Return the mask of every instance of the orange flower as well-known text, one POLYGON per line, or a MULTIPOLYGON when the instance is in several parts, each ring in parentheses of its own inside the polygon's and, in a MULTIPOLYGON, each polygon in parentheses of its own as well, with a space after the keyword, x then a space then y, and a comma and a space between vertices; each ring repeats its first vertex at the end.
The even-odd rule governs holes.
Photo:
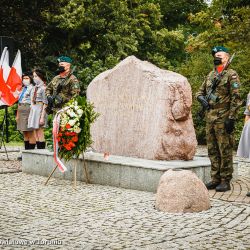
POLYGON ((72 149, 70 145, 68 144, 64 144, 63 146, 67 151, 68 149, 68 151, 72 149))
POLYGON ((76 146, 71 140, 68 145, 70 145, 71 149, 72 148, 76 146))
POLYGON ((61 137, 63 135, 60 131, 58 134, 58 137, 61 137))
POLYGON ((78 140, 78 136, 74 136, 73 138, 72 136, 72 141, 75 142, 79 141, 78 140))
POLYGON ((65 129, 70 129, 71 128, 70 124, 67 123, 65 127, 67 128, 65 129))

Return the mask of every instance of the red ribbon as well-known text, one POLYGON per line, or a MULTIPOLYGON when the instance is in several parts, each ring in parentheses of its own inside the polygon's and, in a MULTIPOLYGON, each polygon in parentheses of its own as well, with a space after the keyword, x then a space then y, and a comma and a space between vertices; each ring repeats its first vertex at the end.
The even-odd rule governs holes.
POLYGON ((60 126, 61 113, 65 112, 68 108, 64 108, 64 109, 59 110, 56 114, 53 120, 53 140, 54 156, 54 160, 56 163, 60 171, 63 172, 67 171, 67 169, 66 167, 60 159, 58 155, 58 151, 59 145, 58 147, 58 142, 57 137, 58 139, 58 133, 60 126))

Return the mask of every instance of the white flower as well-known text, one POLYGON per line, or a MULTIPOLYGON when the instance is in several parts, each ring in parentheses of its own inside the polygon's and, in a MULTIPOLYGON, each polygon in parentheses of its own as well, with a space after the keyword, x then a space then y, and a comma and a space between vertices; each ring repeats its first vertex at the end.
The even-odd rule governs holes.
POLYGON ((60 124, 62 127, 65 127, 69 120, 69 117, 65 114, 63 114, 61 119, 60 124))
POLYGON ((74 124, 76 123, 76 120, 69 120, 69 122, 68 122, 71 127, 75 125, 74 124))
POLYGON ((82 117, 83 111, 82 109, 78 109, 77 111, 77 115, 78 113, 80 117, 81 115, 82 117))
POLYGON ((78 134, 79 133, 81 132, 81 128, 77 127, 75 127, 74 130, 74 132, 78 134))
POLYGON ((68 111, 67 109, 67 114, 72 118, 77 116, 73 110, 74 109, 69 109, 68 111))

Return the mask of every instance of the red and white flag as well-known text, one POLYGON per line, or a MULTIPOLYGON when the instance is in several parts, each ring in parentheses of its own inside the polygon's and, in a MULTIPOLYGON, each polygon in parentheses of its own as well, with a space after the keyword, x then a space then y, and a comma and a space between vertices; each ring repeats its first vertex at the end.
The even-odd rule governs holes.
POLYGON ((19 92, 21 91, 22 85, 22 75, 21 58, 21 54, 20 50, 18 50, 12 66, 10 70, 8 78, 6 82, 7 86, 10 87, 12 94, 13 92, 14 97, 18 99, 19 92))
POLYGON ((16 101, 13 95, 10 90, 10 87, 7 86, 6 81, 8 78, 10 72, 9 59, 9 52, 7 47, 5 47, 2 53, 0 61, 0 96, 1 98, 0 105, 8 105, 10 106, 11 104, 16 102, 16 101))
POLYGON ((0 92, 1 100, 0 105, 2 104, 10 106, 17 102, 22 86, 22 76, 21 57, 21 53, 19 49, 17 53, 15 59, 11 68, 10 69, 9 62, 9 52, 7 48, 8 47, 5 47, 2 53, 0 63, 0 92))
POLYGON ((5 47, 2 53, 1 57, 0 66, 3 70, 3 78, 5 82, 6 82, 10 72, 9 59, 9 52, 7 47, 5 47))
POLYGON ((0 69, 0 106, 7 105, 8 105, 2 97, 2 92, 3 94, 6 89, 3 88, 6 87, 7 87, 3 77, 3 70, 1 66, 0 69))

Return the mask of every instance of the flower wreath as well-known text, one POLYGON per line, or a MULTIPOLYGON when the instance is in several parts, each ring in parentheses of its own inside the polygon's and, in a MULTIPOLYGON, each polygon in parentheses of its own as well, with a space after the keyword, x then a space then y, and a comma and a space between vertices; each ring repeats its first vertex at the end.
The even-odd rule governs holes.
POLYGON ((90 128, 91 124, 95 121, 99 114, 95 112, 93 104, 87 101, 85 97, 78 96, 72 100, 67 103, 64 108, 57 113, 54 119, 53 126, 53 130, 54 144, 54 154, 57 153, 60 158, 68 161, 74 157, 78 158, 80 154, 85 152, 87 148, 91 145, 92 141, 90 132, 90 128))

